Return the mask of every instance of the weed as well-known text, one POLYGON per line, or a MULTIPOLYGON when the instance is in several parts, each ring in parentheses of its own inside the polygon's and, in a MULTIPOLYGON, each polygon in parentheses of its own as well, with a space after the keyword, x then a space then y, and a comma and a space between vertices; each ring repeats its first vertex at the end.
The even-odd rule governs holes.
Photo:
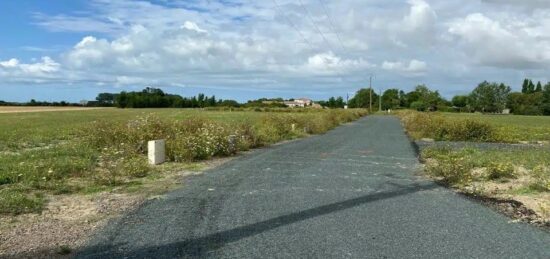
POLYGON ((5 214, 12 214, 17 215, 17 214, 38 212, 42 210, 45 201, 41 195, 29 194, 17 189, 11 188, 5 189, 0 189, 0 213, 5 214))
POLYGON ((503 179, 508 178, 514 178, 516 177, 514 173, 514 167, 511 163, 507 162, 491 162, 486 166, 487 176, 489 180, 503 179))

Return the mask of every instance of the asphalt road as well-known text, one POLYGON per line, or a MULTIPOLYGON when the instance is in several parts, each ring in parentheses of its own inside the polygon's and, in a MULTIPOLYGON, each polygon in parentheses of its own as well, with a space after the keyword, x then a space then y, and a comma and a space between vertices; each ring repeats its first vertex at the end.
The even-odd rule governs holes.
POLYGON ((78 256, 82 258, 157 258, 192 257, 237 258, 550 258, 550 234, 534 227, 520 223, 509 223, 510 219, 416 175, 419 165, 414 151, 396 117, 370 116, 354 123, 342 126, 326 134, 254 151, 202 175, 187 179, 182 188, 169 194, 163 199, 148 202, 134 212, 108 225, 78 256))

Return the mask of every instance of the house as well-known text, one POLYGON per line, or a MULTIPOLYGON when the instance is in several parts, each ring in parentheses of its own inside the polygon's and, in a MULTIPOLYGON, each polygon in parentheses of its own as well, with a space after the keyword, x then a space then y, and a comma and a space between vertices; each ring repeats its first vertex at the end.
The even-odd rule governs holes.
POLYGON ((296 107, 304 107, 311 106, 313 103, 311 99, 305 98, 299 98, 292 101, 285 101, 284 104, 289 107, 291 108, 296 107))

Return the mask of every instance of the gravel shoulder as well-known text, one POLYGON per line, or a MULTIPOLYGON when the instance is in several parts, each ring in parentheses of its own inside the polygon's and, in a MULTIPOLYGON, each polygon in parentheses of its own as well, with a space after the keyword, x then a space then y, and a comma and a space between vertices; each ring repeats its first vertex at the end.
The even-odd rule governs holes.
POLYGON ((193 164, 170 165, 174 168, 165 168, 162 174, 156 178, 145 181, 143 185, 133 191, 114 189, 108 192, 90 194, 56 195, 49 196, 47 206, 41 214, 26 214, 14 216, 0 216, 0 258, 69 258, 74 256, 74 251, 80 249, 96 231, 105 227, 109 221, 113 220, 135 209, 148 200, 161 199, 166 192, 178 188, 182 188, 181 183, 185 178, 201 174, 205 171, 222 165, 234 158, 220 158, 212 160, 193 164))

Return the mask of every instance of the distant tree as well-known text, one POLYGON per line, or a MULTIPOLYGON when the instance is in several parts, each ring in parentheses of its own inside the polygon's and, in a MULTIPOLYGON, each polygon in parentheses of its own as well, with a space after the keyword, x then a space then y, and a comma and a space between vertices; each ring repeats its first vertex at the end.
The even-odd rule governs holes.
POLYGON ((403 107, 409 107, 410 105, 407 99, 407 96, 404 91, 400 90, 399 93, 399 97, 400 105, 398 106, 403 107))
POLYGON ((335 105, 336 108, 344 108, 345 104, 343 97, 340 96, 336 98, 335 105))
POLYGON ((401 102, 399 96, 399 90, 397 89, 388 89, 383 93, 382 98, 382 106, 383 110, 392 109, 394 109, 400 107, 401 102))
POLYGON ((511 89, 510 87, 503 84, 491 83, 484 81, 475 88, 470 95, 470 99, 472 103, 473 108, 477 111, 486 112, 501 112, 506 106, 507 99, 511 89))
POLYGON ((529 91, 529 79, 525 78, 527 79, 524 79, 522 86, 522 91, 520 92, 524 93, 528 93, 529 91))
POLYGON ((110 106, 114 104, 115 103, 117 94, 109 93, 100 93, 96 98, 97 104, 101 106, 110 106))
POLYGON ((330 108, 335 108, 336 104, 336 99, 334 97, 330 97, 327 103, 327 106, 330 108))
POLYGON ((420 111, 434 111, 445 105, 445 101, 440 95, 438 91, 434 91, 430 90, 427 86, 423 85, 417 85, 413 91, 408 93, 407 96, 408 101, 410 104, 410 108, 416 109, 420 111))
POLYGON ((534 93, 535 91, 535 86, 533 82, 531 81, 533 80, 529 80, 528 89, 527 93, 534 93))
POLYGON ((548 82, 544 87, 542 94, 542 105, 541 109, 544 115, 550 115, 550 82, 548 82))
MULTIPOLYGON (((349 100, 349 104, 350 108, 369 108, 370 100, 370 96, 371 92, 370 88, 364 88, 357 91, 357 92, 354 97, 349 100)), ((374 108, 375 110, 378 106, 378 96, 373 89, 372 91, 373 110, 374 108)))
POLYGON ((534 91, 535 92, 542 92, 542 85, 540 81, 539 80, 534 91))
POLYGON ((239 107, 240 105, 237 101, 233 100, 224 100, 220 102, 219 101, 218 106, 225 107, 239 107))
POLYGON ((451 102, 453 106, 460 108, 465 108, 469 103, 469 96, 465 95, 458 95, 453 97, 451 102))
POLYGON ((542 105, 543 99, 543 93, 524 94, 524 93, 515 92, 509 94, 507 100, 508 105, 507 105, 510 109, 512 113, 520 115, 542 115, 543 113, 542 105))

